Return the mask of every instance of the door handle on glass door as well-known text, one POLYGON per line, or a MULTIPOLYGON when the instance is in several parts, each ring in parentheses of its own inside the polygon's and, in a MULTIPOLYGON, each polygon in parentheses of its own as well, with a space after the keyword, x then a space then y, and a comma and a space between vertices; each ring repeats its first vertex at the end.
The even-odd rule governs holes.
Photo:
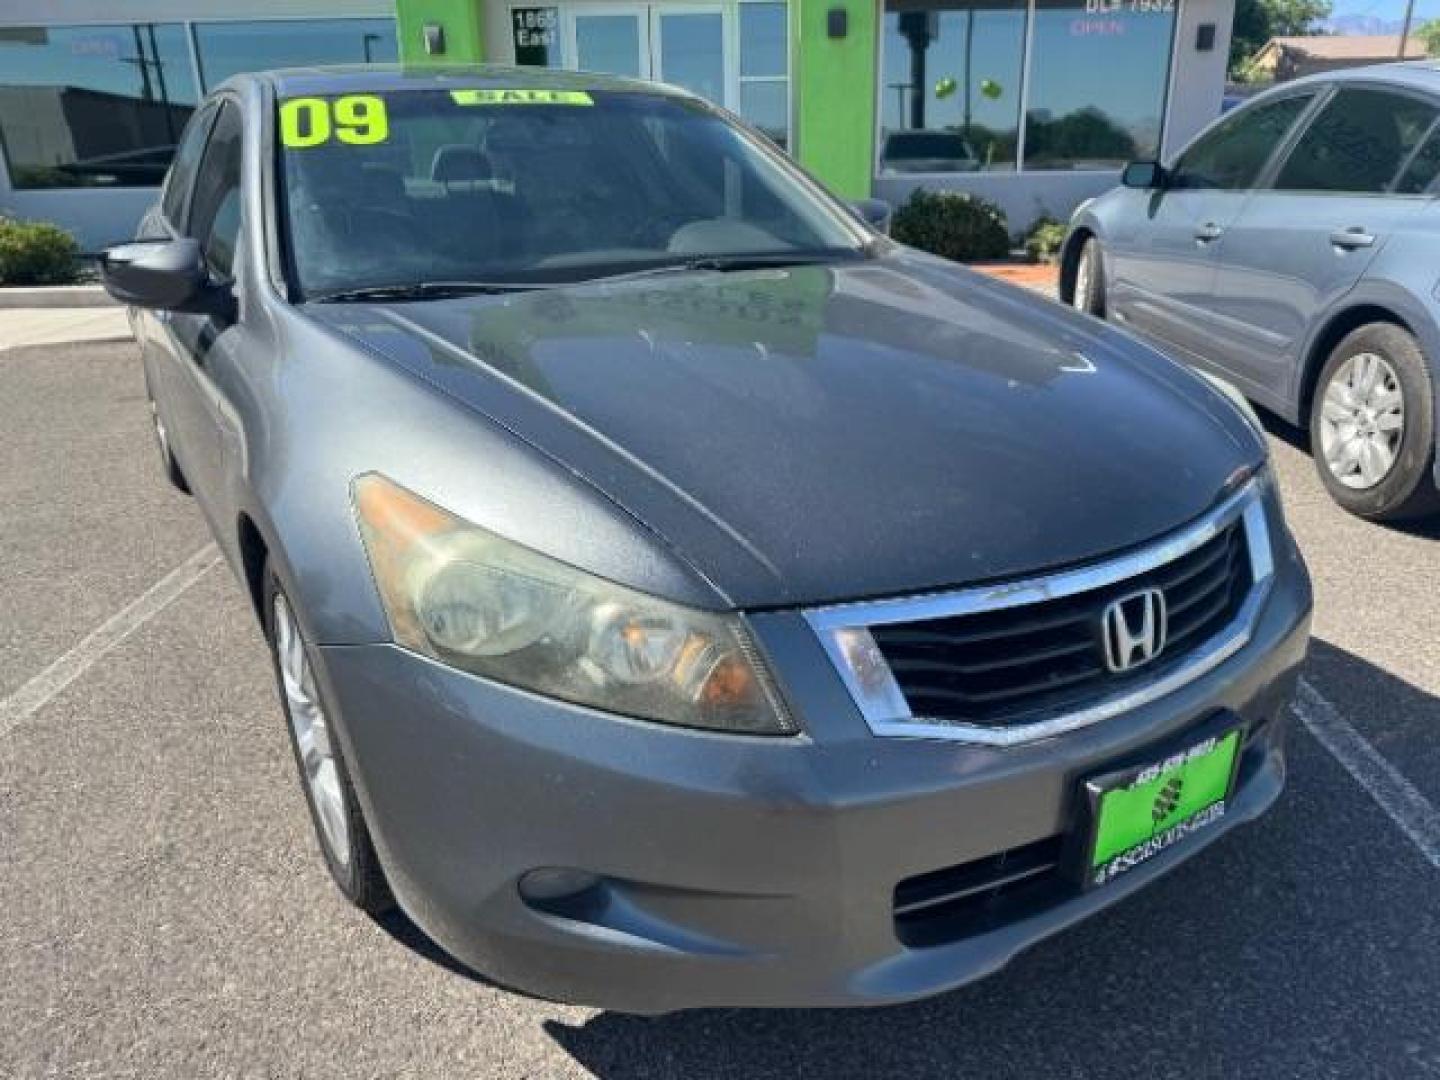
POLYGON ((1210 242, 1219 238, 1222 234, 1224 230, 1219 226, 1213 222, 1207 222, 1196 229, 1194 233, 1194 237, 1196 241, 1202 244, 1210 242))
POLYGON ((1332 245, 1344 249, 1354 249, 1370 247, 1375 243, 1376 237, 1366 232, 1360 227, 1351 227, 1347 229, 1337 229, 1331 232, 1329 239, 1332 245))

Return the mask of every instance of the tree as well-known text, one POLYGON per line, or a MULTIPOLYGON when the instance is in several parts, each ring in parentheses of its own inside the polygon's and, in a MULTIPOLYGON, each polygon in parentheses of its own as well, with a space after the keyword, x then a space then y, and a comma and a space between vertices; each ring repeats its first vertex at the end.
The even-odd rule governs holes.
POLYGON ((1440 19, 1426 21, 1413 31, 1413 35, 1423 41, 1428 56, 1435 57, 1440 57, 1440 19))
POLYGON ((1228 67, 1233 75, 1238 75, 1247 61, 1272 37, 1313 35, 1319 33, 1318 23, 1330 15, 1333 7, 1331 0, 1236 0, 1236 5, 1228 67))

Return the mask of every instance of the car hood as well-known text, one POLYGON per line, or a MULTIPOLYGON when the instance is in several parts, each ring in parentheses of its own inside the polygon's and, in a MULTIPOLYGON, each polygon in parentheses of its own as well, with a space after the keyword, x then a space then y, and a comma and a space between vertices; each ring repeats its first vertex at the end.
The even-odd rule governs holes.
POLYGON ((513 432, 588 482, 657 534, 715 587, 722 601, 745 607, 772 607, 892 595, 1015 576, 1107 555, 1171 531, 1212 506, 1236 471, 1262 460, 1263 445, 1235 408, 1199 379, 1130 339, 1039 298, 928 257, 908 254, 862 262, 731 273, 684 273, 513 294, 394 305, 310 304, 305 310, 513 432))

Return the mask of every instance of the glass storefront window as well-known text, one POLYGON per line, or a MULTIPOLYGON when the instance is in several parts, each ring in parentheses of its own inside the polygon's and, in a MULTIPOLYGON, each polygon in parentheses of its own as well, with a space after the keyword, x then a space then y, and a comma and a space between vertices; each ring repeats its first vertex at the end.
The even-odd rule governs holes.
POLYGON ((642 59, 641 22, 637 14, 595 14, 577 13, 574 24, 578 67, 582 70, 608 73, 634 78, 640 77, 642 59))
POLYGON ((1158 157, 1170 67, 1176 0, 1036 0, 1024 144, 1026 169, 1116 168, 1133 159, 1158 157))
POLYGON ((882 173, 955 173, 1017 169, 1017 147, 1023 147, 1019 169, 1112 169, 1132 159, 1158 156, 1169 75, 1177 0, 908 0, 886 0, 882 44, 879 165, 882 173), (1023 85, 1026 111, 1020 116, 1023 85))
POLYGON ((723 101, 725 76, 723 60, 723 16, 718 12, 687 12, 682 9, 660 10, 657 16, 658 77, 665 82, 682 87, 710 101, 723 101))
POLYGON ((179 24, 122 24, 78 27, 0 28, 0 134, 14 189, 104 186, 151 186, 159 184, 197 99, 184 27, 179 24))
POLYGON ((972 172, 1015 168, 1027 12, 1024 0, 887 0, 883 28, 880 167, 886 173, 972 172))
POLYGON ((396 61, 397 49, 393 19, 276 19, 267 21, 137 24, 0 28, 0 133, 13 189, 101 186, 156 186, 162 181, 180 135, 201 93, 239 72, 308 64, 396 61), (201 90, 187 38, 193 27, 201 90))
POLYGON ((788 12, 786 3, 767 0, 749 0, 739 4, 739 92, 738 113, 783 149, 789 147, 789 79, 788 12))
POLYGON ((275 68, 323 64, 396 62, 398 55, 394 21, 389 19, 278 19, 266 21, 198 23, 194 26, 201 77, 207 91, 237 73, 275 68))
POLYGON ((784 77, 788 72, 787 25, 787 10, 784 2, 745 2, 739 8, 741 50, 740 55, 740 74, 742 78, 755 77, 784 77))
POLYGON ((742 82, 740 93, 740 114, 780 147, 788 146, 789 110, 788 87, 784 81, 742 82))

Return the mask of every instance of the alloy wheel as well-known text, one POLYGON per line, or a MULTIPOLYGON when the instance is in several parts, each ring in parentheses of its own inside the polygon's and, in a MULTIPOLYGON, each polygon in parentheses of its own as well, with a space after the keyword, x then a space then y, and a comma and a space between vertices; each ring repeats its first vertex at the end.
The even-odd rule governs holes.
POLYGON ((273 602, 276 651, 287 713, 301 761, 303 777, 320 823, 324 842, 337 864, 348 865, 351 850, 348 821, 338 764, 334 752, 331 729, 317 692, 313 672, 299 627, 283 594, 277 592, 273 602))
POLYGON ((1405 431, 1404 396, 1395 370, 1381 354, 1363 351, 1347 359, 1336 370, 1324 391, 1320 420, 1321 450, 1327 467, 1338 482, 1353 490, 1367 490, 1379 484, 1393 469, 1405 431))
POLYGON ((1084 312, 1089 312, 1091 282, 1093 274, 1093 254, 1088 244, 1082 250, 1076 268, 1076 274, 1072 299, 1072 304, 1075 309, 1084 312))

